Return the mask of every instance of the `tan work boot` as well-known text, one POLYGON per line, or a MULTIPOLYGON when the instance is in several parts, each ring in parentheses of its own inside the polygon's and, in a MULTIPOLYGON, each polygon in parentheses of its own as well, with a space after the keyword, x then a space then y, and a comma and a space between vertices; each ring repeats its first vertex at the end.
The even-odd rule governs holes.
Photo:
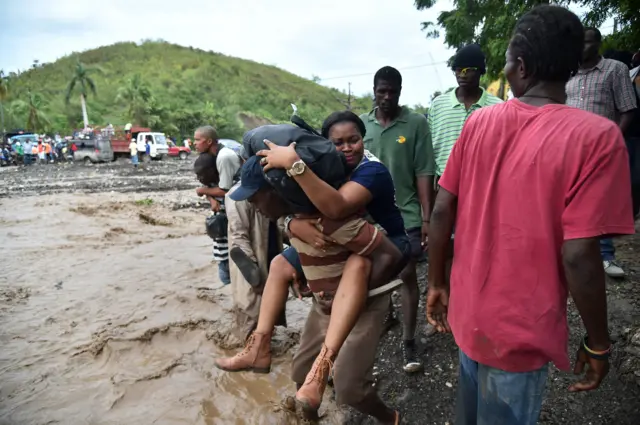
POLYGON ((336 357, 337 353, 327 347, 323 343, 322 350, 314 362, 310 371, 307 375, 305 381, 296 394, 296 402, 301 406, 303 415, 307 419, 313 420, 317 418, 317 412, 321 404, 322 399, 333 364, 336 357))
POLYGON ((249 371, 256 373, 269 373, 271 362, 271 333, 263 334, 253 332, 247 340, 246 345, 242 352, 232 357, 215 359, 214 363, 216 367, 222 370, 230 372, 249 371))

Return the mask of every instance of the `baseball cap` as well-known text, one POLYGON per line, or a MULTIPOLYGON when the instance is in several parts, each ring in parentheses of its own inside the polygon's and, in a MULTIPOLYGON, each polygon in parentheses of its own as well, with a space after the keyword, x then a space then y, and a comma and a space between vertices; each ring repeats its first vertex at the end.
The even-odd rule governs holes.
POLYGON ((243 201, 248 199, 252 196, 259 190, 269 184, 265 176, 261 165, 260 164, 260 157, 252 156, 242 166, 240 178, 240 186, 228 196, 235 201, 243 201))

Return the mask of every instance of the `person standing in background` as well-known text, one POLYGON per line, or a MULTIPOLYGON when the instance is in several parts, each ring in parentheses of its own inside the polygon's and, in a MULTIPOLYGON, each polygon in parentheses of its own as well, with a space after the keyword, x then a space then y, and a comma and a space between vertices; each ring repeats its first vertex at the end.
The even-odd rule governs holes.
MULTIPOLYGON (((617 123, 624 136, 632 123, 634 112, 637 106, 634 90, 629 77, 629 70, 623 63, 612 59, 603 58, 599 53, 602 39, 599 29, 587 27, 584 32, 584 46, 582 62, 577 72, 567 83, 567 105, 588 111, 609 119, 617 123)), ((615 259, 615 249, 612 239, 606 238, 600 240, 601 254, 606 275, 617 278, 625 276, 625 272, 617 263, 615 259)), ((605 202, 602 208, 608 208, 605 202)))
POLYGON ((137 144, 135 140, 131 139, 129 146, 131 158, 131 162, 134 167, 134 169, 137 169, 139 164, 138 153, 137 144))
POLYGON ((401 296, 403 331, 403 342, 402 346, 404 359, 403 368, 406 372, 418 372, 423 366, 417 355, 415 340, 415 332, 419 299, 419 290, 417 280, 416 265, 426 248, 434 184, 434 163, 433 148, 426 116, 412 112, 408 107, 398 105, 402 87, 402 77, 398 70, 387 65, 376 72, 374 80, 375 107, 370 113, 359 116, 366 126, 365 147, 387 167, 392 177, 396 191, 396 202, 403 218, 405 228, 410 240, 412 259, 401 274, 403 285, 401 289, 401 296))
POLYGON ((457 51, 452 64, 452 69, 456 77, 458 87, 450 92, 442 94, 434 99, 430 108, 428 119, 434 154, 436 177, 436 182, 442 176, 451 151, 462 130, 463 125, 472 113, 480 108, 502 103, 501 99, 489 93, 480 86, 480 78, 486 71, 485 56, 478 44, 470 44, 457 51))
MULTIPOLYGON (((239 171, 242 164, 239 156, 232 150, 219 143, 217 132, 213 126, 206 125, 196 129, 194 136, 196 150, 201 154, 210 155, 213 159, 209 167, 215 169, 218 174, 218 180, 217 187, 204 186, 197 189, 197 195, 206 197, 210 201, 212 211, 217 214, 225 214, 224 198, 239 176, 239 171)), ((213 259, 218 263, 219 277, 222 283, 226 285, 231 283, 229 271, 229 262, 228 241, 225 237, 215 239, 213 245, 213 259)))

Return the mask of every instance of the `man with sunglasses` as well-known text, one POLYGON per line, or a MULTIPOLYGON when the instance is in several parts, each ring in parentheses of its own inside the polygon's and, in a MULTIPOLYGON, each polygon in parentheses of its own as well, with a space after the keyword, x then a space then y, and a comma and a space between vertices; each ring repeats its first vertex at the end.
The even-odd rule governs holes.
POLYGON ((477 109, 495 104, 502 103, 501 99, 488 93, 485 89, 480 86, 480 78, 485 72, 485 56, 478 44, 469 44, 460 49, 457 53, 452 63, 452 69, 456 77, 458 85, 456 89, 441 95, 434 99, 430 108, 428 118, 436 165, 437 180, 443 173, 450 153, 462 130, 463 125, 471 114, 477 109))

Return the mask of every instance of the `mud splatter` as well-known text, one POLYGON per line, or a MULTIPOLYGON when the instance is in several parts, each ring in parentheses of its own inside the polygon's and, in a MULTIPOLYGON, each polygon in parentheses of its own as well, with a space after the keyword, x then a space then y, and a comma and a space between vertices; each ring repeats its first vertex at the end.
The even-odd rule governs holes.
POLYGON ((90 354, 94 357, 102 353, 105 347, 110 341, 121 342, 130 342, 134 341, 147 342, 151 340, 153 336, 159 333, 165 333, 172 328, 180 328, 192 330, 195 329, 201 329, 206 330, 216 325, 217 321, 213 321, 206 319, 196 319, 192 320, 180 321, 169 323, 163 325, 150 328, 137 335, 128 337, 118 335, 118 329, 125 327, 127 325, 119 325, 115 327, 102 330, 94 334, 91 342, 77 348, 76 352, 71 357, 75 357, 86 353, 90 354))
POLYGON ((139 212, 138 215, 139 219, 144 223, 156 226, 168 226, 166 227, 172 226, 172 223, 159 219, 152 217, 148 214, 147 213, 139 212))
POLYGON ((28 299, 31 295, 31 291, 29 288, 21 287, 0 287, 0 303, 13 304, 23 302, 28 299))

